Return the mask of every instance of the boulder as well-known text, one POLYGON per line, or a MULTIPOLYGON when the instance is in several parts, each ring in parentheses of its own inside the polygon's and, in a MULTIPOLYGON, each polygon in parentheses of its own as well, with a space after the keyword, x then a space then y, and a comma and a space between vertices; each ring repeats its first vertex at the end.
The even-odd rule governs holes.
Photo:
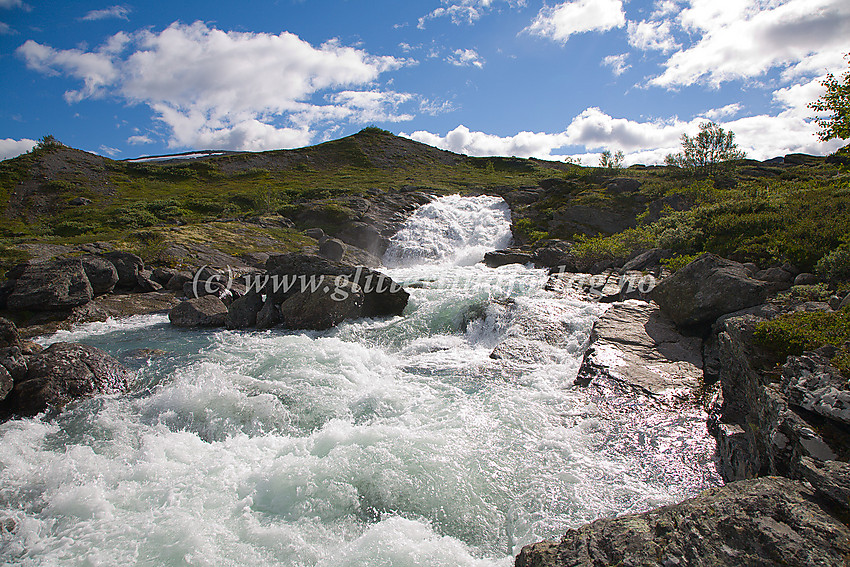
POLYGON ((92 200, 88 198, 79 196, 74 198, 69 201, 69 205, 74 206, 83 206, 91 204, 92 200))
POLYGON ((639 190, 642 184, 638 179, 630 178, 615 178, 606 183, 606 190, 614 194, 626 194, 633 193, 639 190))
POLYGON ((277 278, 278 286, 274 289, 274 279, 269 285, 273 288, 266 291, 278 305, 295 292, 309 288, 335 287, 339 277, 360 287, 364 295, 361 317, 381 317, 401 314, 406 306, 410 295, 398 284, 386 275, 368 268, 337 262, 315 255, 294 253, 271 256, 266 266, 270 278, 277 278))
POLYGON ((102 255, 115 266, 118 276, 118 287, 129 289, 135 288, 138 284, 138 275, 144 268, 144 261, 138 256, 129 252, 121 251, 112 251, 102 255))
POLYGON ((771 283, 752 279, 743 265, 712 254, 706 253, 658 284, 649 295, 678 326, 685 327, 710 324, 723 315, 761 304, 775 288, 771 283))
POLYGON ((601 373, 614 380, 628 385, 653 395, 664 395, 688 393, 702 386, 702 340, 698 337, 683 336, 668 317, 654 304, 636 300, 613 304, 596 323, 591 334, 591 345, 585 355, 576 380, 580 384, 588 384, 592 378, 601 373))
POLYGON ((28 365, 27 358, 19 346, 12 346, 10 347, 0 348, 0 364, 11 376, 14 381, 21 381, 25 379, 28 369, 28 365))
POLYGON ((19 346, 21 338, 18 330, 15 324, 9 320, 3 317, 0 317, 0 348, 19 346))
POLYGON ((165 289, 172 291, 182 291, 185 284, 191 282, 193 278, 192 274, 188 272, 179 271, 170 278, 165 285, 165 289))
POLYGON ((92 300, 93 290, 85 272, 80 257, 28 264, 16 281, 14 290, 7 300, 7 307, 11 310, 54 311, 71 309, 76 306, 85 304, 92 300))
POLYGON ((173 276, 180 272, 179 270, 171 268, 156 267, 151 271, 150 278, 157 283, 164 287, 173 276))
POLYGON ((541 242, 534 252, 533 259, 536 266, 545 268, 562 269, 567 272, 577 272, 582 271, 577 268, 575 259, 571 252, 571 245, 565 241, 559 240, 546 240, 541 242))
POLYGON ((804 272, 797 275, 794 280, 793 285, 797 286, 800 285, 812 285, 816 284, 821 280, 815 274, 809 273, 804 272))
POLYGON ((12 390, 14 386, 14 382, 13 378, 9 372, 8 372, 4 366, 0 366, 0 401, 3 401, 12 390))
POLYGON ((658 248, 653 248, 642 253, 631 259, 622 266, 622 271, 629 271, 636 270, 640 271, 649 270, 654 270, 660 268, 661 264, 661 260, 673 257, 674 253, 670 250, 658 248))
POLYGON ((795 278, 795 276, 790 272, 780 267, 775 267, 762 270, 757 272, 754 277, 759 280, 776 283, 785 284, 785 288, 790 287, 795 278))
POLYGON ((495 268, 511 264, 525 264, 534 262, 534 257, 528 253, 507 249, 509 250, 502 250, 492 251, 485 253, 484 260, 485 265, 492 268, 495 268))
POLYGON ((769 477, 732 483, 711 489, 692 499, 646 512, 599 520, 567 532, 559 542, 545 541, 524 547, 515 562, 516 567, 594 567, 608 565, 631 565, 668 567, 704 566, 844 565, 850 551, 850 528, 821 506, 823 501, 810 486, 784 478, 769 477))
POLYGON ((228 308, 228 312, 225 318, 225 327, 229 329, 246 329, 256 326, 257 316, 264 304, 261 295, 252 293, 234 300, 228 308))
POLYGON ((801 460, 800 472, 801 477, 810 483, 818 495, 827 498, 835 505, 839 506, 845 513, 850 510, 850 464, 834 460, 826 461, 817 460, 804 456, 801 460))
POLYGON ((376 256, 382 256, 388 247, 389 242, 387 238, 383 237, 375 226, 367 223, 357 221, 350 223, 341 230, 337 235, 338 238, 347 244, 360 248, 376 256))
POLYGON ((272 328, 279 324, 281 316, 280 311, 272 300, 267 299, 256 316, 255 328, 259 330, 264 330, 272 328))
POLYGON ((239 257, 248 265, 254 268, 263 268, 268 260, 270 255, 265 252, 246 252, 239 257))
POLYGON ((304 291, 298 291, 286 299, 280 306, 281 321, 284 326, 291 329, 324 330, 335 326, 345 320, 362 316, 364 300, 363 290, 356 284, 349 282, 345 282, 330 288, 325 288, 316 292, 304 291))
POLYGON ((320 242, 322 242, 326 237, 323 229, 319 228, 309 228, 304 231, 304 233, 307 237, 312 238, 320 242))
POLYGON ((50 407, 61 407, 71 401, 101 394, 112 394, 126 391, 129 387, 133 376, 131 372, 104 351, 88 345, 69 343, 55 343, 29 359, 26 379, 16 382, 14 388, 4 401, 2 408, 5 413, 21 415, 34 415, 50 407))
POLYGON ((137 287, 142 293, 162 291, 163 286, 152 278, 152 272, 148 270, 141 270, 137 276, 137 287))
POLYGON ((94 255, 85 255, 81 259, 85 273, 91 285, 93 294, 95 296, 103 295, 112 291, 118 282, 118 274, 114 265, 102 257, 94 255))
POLYGON ((222 300, 213 295, 207 295, 196 298, 191 298, 180 303, 170 310, 169 319, 172 324, 179 327, 219 327, 224 326, 228 309, 222 300))
POLYGON ((346 246, 341 240, 334 238, 329 238, 324 240, 320 246, 318 251, 320 255, 331 260, 337 261, 341 261, 346 251, 346 246))

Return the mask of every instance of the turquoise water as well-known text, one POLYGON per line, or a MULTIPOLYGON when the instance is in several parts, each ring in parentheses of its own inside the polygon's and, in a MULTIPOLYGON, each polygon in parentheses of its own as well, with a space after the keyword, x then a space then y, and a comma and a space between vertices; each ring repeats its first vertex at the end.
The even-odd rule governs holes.
POLYGON ((43 343, 65 340, 85 342, 103 348, 138 371, 132 393, 77 402, 57 416, 47 415, 0 424, 0 518, 13 518, 17 528, 0 534, 0 558, 8 565, 271 565, 314 566, 511 565, 521 546, 597 518, 677 501, 719 482, 712 465, 714 447, 699 409, 673 411, 604 383, 584 390, 572 387, 585 342, 603 307, 541 292, 544 272, 516 265, 492 270, 470 262, 509 239, 509 213, 501 201, 483 196, 475 199, 445 198, 419 212, 395 240, 388 255, 389 273, 408 287, 412 299, 403 317, 354 321, 324 333, 200 331, 172 329, 164 316, 147 316, 84 326, 41 339, 43 343), (489 354, 500 345, 505 357, 495 361, 489 354), (155 356, 138 356, 138 349, 159 349, 155 356))

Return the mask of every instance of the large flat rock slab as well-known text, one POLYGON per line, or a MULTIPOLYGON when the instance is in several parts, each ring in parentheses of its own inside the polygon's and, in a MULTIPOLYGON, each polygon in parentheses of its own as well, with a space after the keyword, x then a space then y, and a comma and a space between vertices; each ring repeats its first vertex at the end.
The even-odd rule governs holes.
POLYGON ((699 388, 702 384, 702 342, 701 338, 682 335, 671 320, 655 304, 637 300, 628 300, 621 303, 616 303, 601 316, 594 327, 591 337, 591 343, 586 353, 577 379, 578 383, 587 382, 600 373, 653 395, 665 395, 686 392, 699 388))

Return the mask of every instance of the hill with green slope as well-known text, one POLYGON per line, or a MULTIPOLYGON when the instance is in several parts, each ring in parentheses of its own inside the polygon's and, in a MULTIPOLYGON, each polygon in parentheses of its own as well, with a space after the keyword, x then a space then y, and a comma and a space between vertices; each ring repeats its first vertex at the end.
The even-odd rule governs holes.
POLYGON ((388 234, 400 219, 388 220, 395 211, 403 217, 420 200, 403 197, 410 194, 488 193, 503 195, 512 207, 516 241, 526 245, 552 238, 574 241, 574 253, 590 261, 620 262, 643 249, 660 245, 684 256, 706 251, 763 265, 789 261, 811 270, 823 257, 850 241, 850 176, 845 160, 794 155, 769 162, 741 160, 719 177, 700 177, 674 167, 593 168, 540 160, 503 157, 475 158, 443 151, 372 127, 351 136, 302 149, 259 152, 212 152, 193 159, 181 158, 147 161, 116 161, 54 143, 43 144, 27 154, 0 163, 0 261, 7 266, 39 252, 38 246, 62 246, 101 242, 155 254, 171 242, 210 243, 231 253, 302 248, 316 243, 299 232, 316 226, 333 235, 356 222, 372 223, 388 234))

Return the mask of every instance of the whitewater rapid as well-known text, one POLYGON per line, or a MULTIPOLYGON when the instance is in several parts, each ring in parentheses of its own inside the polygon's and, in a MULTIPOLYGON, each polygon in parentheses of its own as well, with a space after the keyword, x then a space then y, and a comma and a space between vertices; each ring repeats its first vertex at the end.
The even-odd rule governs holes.
POLYGON ((412 297, 403 317, 353 321, 323 333, 176 330, 161 314, 93 324, 41 338, 41 342, 78 341, 101 347, 138 371, 138 381, 132 394, 92 399, 70 405, 62 413, 0 423, 0 520, 12 520, 13 530, 0 528, 0 561, 9 565, 66 565, 509 566, 520 547, 597 518, 679 501, 719 482, 711 466, 715 448, 699 409, 672 411, 608 383, 582 390, 572 386, 592 326, 604 307, 542 292, 545 272, 520 265, 491 270, 478 263, 486 250, 505 246, 510 240, 510 211, 500 198, 443 197, 421 208, 393 239, 385 259, 392 277, 404 283, 412 297))

